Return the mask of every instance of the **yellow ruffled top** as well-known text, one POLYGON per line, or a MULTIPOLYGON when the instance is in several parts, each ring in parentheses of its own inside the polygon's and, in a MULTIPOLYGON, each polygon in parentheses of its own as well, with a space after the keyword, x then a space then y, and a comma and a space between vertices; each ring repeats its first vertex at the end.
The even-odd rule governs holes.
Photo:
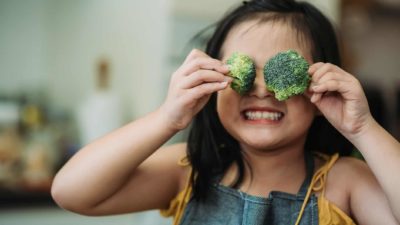
MULTIPOLYGON (((312 193, 319 192, 321 193, 318 199, 318 207, 319 225, 355 225, 354 221, 345 213, 342 210, 325 198, 325 187, 327 176, 329 171, 337 160, 339 156, 336 154, 332 156, 316 153, 326 161, 326 162, 314 175, 309 188, 302 207, 295 225, 298 225, 300 222, 306 205, 312 193)), ((184 210, 186 206, 190 199, 192 192, 192 188, 190 178, 193 174, 191 170, 189 177, 186 182, 185 188, 171 201, 168 209, 160 210, 161 215, 167 217, 174 216, 173 225, 178 225, 183 215, 184 210)), ((190 166, 190 165, 186 158, 179 162, 179 165, 184 166, 190 166)))

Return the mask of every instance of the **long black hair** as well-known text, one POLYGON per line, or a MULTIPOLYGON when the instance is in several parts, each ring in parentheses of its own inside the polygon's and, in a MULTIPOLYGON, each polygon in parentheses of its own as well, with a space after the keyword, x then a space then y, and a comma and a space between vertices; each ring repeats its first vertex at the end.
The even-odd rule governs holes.
MULTIPOLYGON (((283 21, 308 40, 311 47, 311 52, 314 62, 327 62, 341 66, 338 44, 333 26, 322 13, 309 3, 292 0, 254 0, 245 2, 229 13, 217 23, 213 34, 206 45, 206 53, 213 58, 221 58, 221 48, 230 30, 241 22, 254 19, 283 21)), ((188 137, 188 158, 192 166, 195 175, 192 179, 194 199, 204 199, 213 180, 222 175, 232 163, 236 163, 239 169, 239 173, 236 180, 232 186, 236 187, 243 181, 244 167, 244 162, 239 144, 223 127, 217 114, 216 107, 217 94, 214 93, 207 104, 194 118, 188 137)), ((342 155, 351 151, 352 145, 321 116, 314 119, 308 134, 305 145, 306 151, 319 151, 331 154, 339 151, 342 155)))

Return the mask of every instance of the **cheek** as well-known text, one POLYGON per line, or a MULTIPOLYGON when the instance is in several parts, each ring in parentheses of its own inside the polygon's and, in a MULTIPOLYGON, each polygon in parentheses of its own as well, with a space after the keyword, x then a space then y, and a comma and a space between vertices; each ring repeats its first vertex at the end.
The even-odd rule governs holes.
POLYGON ((295 96, 294 98, 293 96, 293 101, 291 105, 292 110, 289 109, 289 111, 296 110, 294 111, 299 112, 294 115, 297 119, 302 118, 303 122, 311 124, 318 111, 316 107, 304 96, 295 96))
POLYGON ((235 110, 237 110, 238 106, 239 98, 235 95, 237 95, 231 88, 224 90, 218 92, 217 97, 217 112, 220 119, 222 121, 228 118, 230 118, 230 115, 234 114, 235 110))
POLYGON ((219 116, 221 120, 221 118, 224 118, 224 115, 226 112, 228 104, 227 104, 230 100, 229 101, 229 97, 225 91, 225 90, 222 91, 218 92, 217 97, 217 104, 216 104, 218 116, 219 116))

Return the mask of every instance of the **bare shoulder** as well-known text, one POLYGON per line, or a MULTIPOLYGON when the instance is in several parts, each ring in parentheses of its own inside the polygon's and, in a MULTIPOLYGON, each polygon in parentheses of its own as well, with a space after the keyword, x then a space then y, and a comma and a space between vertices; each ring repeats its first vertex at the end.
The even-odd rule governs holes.
POLYGON ((378 221, 383 219, 376 216, 372 216, 374 208, 377 207, 383 212, 388 208, 387 200, 376 178, 365 161, 351 157, 340 157, 328 173, 326 184, 326 191, 325 196, 329 201, 337 206, 348 215, 352 215, 359 223, 371 224, 370 221, 378 221), (369 217, 369 222, 365 221, 369 217), (373 204, 375 207, 370 207, 373 204))
POLYGON ((186 151, 187 147, 187 143, 178 143, 162 147, 157 151, 142 164, 144 168, 148 166, 154 167, 158 167, 160 171, 167 171, 174 176, 177 180, 179 185, 178 188, 180 190, 182 189, 189 175, 190 170, 189 166, 182 165, 181 161, 187 157, 187 153, 186 151))
POLYGON ((368 183, 368 180, 374 180, 373 175, 365 162, 361 160, 351 157, 340 157, 332 167, 328 173, 325 189, 325 196, 330 202, 334 204, 338 207, 344 212, 349 215, 351 214, 351 196, 354 188, 359 188, 359 185, 362 185, 368 183))
POLYGON ((347 194, 351 193, 352 189, 357 188, 357 185, 369 184, 372 180, 373 182, 376 180, 374 176, 368 166, 365 162, 359 159, 352 157, 340 157, 337 161, 332 167, 328 174, 328 178, 327 182, 328 188, 331 186, 338 188, 340 187, 343 192, 344 190, 347 194))
POLYGON ((377 180, 373 174, 367 164, 362 160, 352 157, 340 157, 337 161, 333 166, 330 172, 331 179, 344 182, 349 190, 355 187, 354 184, 365 184, 372 181, 377 180))
POLYGON ((341 198, 344 199, 345 204, 348 215, 352 215, 359 224, 398 224, 395 219, 390 208, 388 200, 376 177, 365 161, 354 158, 348 157, 341 157, 330 171, 330 175, 328 175, 328 182, 330 186, 331 192, 336 192, 331 189, 342 189, 345 194, 341 196, 339 194, 330 196, 336 200, 341 198))

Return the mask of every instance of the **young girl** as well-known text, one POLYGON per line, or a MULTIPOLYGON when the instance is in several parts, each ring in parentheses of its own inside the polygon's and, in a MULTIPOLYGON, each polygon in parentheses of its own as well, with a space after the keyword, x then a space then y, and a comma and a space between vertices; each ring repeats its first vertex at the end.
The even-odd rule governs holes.
POLYGON ((341 69, 336 40, 332 27, 325 17, 311 5, 290 0, 254 0, 242 4, 220 21, 204 52, 193 50, 180 67, 172 76, 166 100, 157 110, 95 141, 82 149, 58 173, 52 186, 52 195, 61 207, 86 215, 99 215, 125 213, 161 208, 164 215, 174 215, 174 224, 206 224, 211 225, 228 224, 232 225, 241 224, 255 225, 260 224, 357 224, 400 224, 400 177, 400 144, 374 120, 370 113, 366 99, 360 84, 354 76, 341 69), (273 55, 293 48, 307 59, 311 66, 309 70, 312 80, 307 94, 294 96, 285 101, 276 100, 273 93, 267 91, 263 75, 263 66, 273 55), (233 52, 240 52, 250 56, 256 65, 256 79, 249 93, 240 95, 230 88, 229 68, 224 63, 233 52), (340 150, 331 147, 339 146, 348 151, 348 144, 340 144, 340 136, 326 130, 321 118, 325 118, 334 127, 362 153, 367 163, 348 157, 338 158, 338 154, 321 154, 340 150), (193 122, 187 143, 161 147, 172 136, 193 122))

